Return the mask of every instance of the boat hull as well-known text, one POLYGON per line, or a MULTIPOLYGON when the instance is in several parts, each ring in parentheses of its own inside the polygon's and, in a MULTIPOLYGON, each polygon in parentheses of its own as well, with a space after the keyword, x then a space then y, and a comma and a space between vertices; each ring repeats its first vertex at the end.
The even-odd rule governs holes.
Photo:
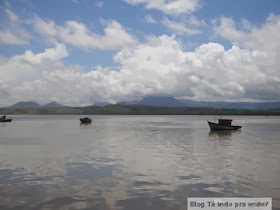
POLYGON ((89 118, 80 118, 81 123, 87 124, 85 123, 91 123, 93 121, 89 118))
POLYGON ((223 125, 207 121, 209 126, 211 130, 237 130, 242 128, 242 126, 225 125, 223 125))
POLYGON ((0 122, 11 122, 13 120, 11 119, 0 119, 0 122))

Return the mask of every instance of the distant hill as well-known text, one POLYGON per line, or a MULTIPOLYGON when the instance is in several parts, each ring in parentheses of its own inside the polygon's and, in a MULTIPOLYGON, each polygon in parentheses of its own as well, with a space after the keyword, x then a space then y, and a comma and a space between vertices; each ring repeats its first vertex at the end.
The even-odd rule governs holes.
POLYGON ((172 97, 158 97, 155 96, 151 97, 145 97, 140 101, 134 101, 120 102, 116 104, 121 105, 140 105, 155 106, 176 107, 202 107, 224 109, 276 109, 280 109, 280 102, 258 102, 260 103, 254 102, 221 102, 223 101, 215 102, 200 101, 184 100, 178 100, 172 97))
POLYGON ((138 105, 156 106, 176 107, 182 107, 185 105, 174 98, 172 97, 145 97, 140 101, 139 100, 138 105))
POLYGON ((56 108, 65 107, 67 106, 58 103, 54 101, 53 101, 41 107, 44 108, 56 108))
POLYGON ((150 106, 154 106, 171 107, 183 107, 184 105, 184 104, 172 97, 154 96, 146 96, 148 97, 144 97, 142 100, 138 101, 124 101, 116 103, 116 105, 120 105, 124 106, 131 105, 137 105, 150 106))
POLYGON ((140 102, 138 101, 126 101, 122 102, 118 102, 117 105, 136 105, 140 102))
POLYGON ((96 102, 95 104, 94 102, 94 106, 98 106, 103 107, 110 104, 109 102, 96 102))
POLYGON ((203 107, 216 108, 235 109, 280 109, 280 102, 258 102, 260 103, 254 102, 213 102, 201 101, 183 100, 179 100, 180 102, 184 104, 184 106, 191 107, 203 107))
POLYGON ((10 109, 18 109, 33 108, 40 108, 40 105, 38 103, 31 101, 27 101, 29 102, 19 102, 13 105, 8 107, 10 109))
POLYGON ((66 106, 53 101, 43 106, 41 106, 37 103, 33 101, 28 101, 26 102, 19 102, 11 106, 4 108, 2 109, 26 109, 31 108, 35 109, 42 108, 57 108, 68 107, 66 106))
MULTIPOLYGON (((220 109, 232 109, 261 110, 280 109, 280 102, 264 102, 260 103, 252 102, 212 102, 202 101, 182 100, 178 100, 172 97, 152 96, 148 96, 139 101, 126 101, 117 103, 117 105, 127 106, 130 105, 156 106, 163 107, 200 107, 220 109)), ((25 102, 19 102, 11 106, 0 108, 3 109, 12 109, 43 108, 58 108, 69 107, 53 101, 43 106, 41 106, 37 103, 33 101, 29 101, 25 102)), ((95 102, 94 106, 104 107, 110 105, 108 102, 95 102)))
POLYGON ((0 109, 0 115, 20 115, 24 114, 29 115, 33 114, 34 115, 57 115, 62 114, 93 115, 213 115, 213 114, 218 116, 223 115, 256 115, 269 116, 276 115, 280 116, 280 109, 261 110, 251 109, 252 110, 244 109, 219 109, 213 108, 191 107, 175 107, 153 106, 131 105, 124 106, 122 105, 109 105, 104 107, 93 106, 81 107, 74 107, 56 108, 44 109, 40 108, 38 109, 34 108, 18 109, 0 109))

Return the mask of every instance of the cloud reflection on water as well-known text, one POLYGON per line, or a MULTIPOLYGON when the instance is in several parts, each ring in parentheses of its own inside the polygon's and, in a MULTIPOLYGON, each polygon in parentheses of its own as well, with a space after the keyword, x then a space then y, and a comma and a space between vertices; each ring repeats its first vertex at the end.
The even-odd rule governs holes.
POLYGON ((12 129, 14 133, 5 134, 8 130, 3 131, 4 140, 0 140, 1 147, 0 178, 0 207, 8 209, 23 207, 42 209, 46 208, 57 209, 61 208, 100 209, 132 209, 142 208, 151 209, 186 209, 187 196, 196 197, 210 196, 214 197, 227 196, 245 196, 262 195, 271 196, 278 192, 276 188, 271 190, 271 186, 277 185, 276 176, 272 175, 279 171, 279 167, 271 168, 262 173, 261 169, 265 167, 261 163, 265 160, 276 161, 279 156, 275 147, 270 147, 270 153, 265 157, 261 157, 255 152, 268 147, 266 143, 250 145, 247 141, 255 141, 247 133, 246 128, 243 132, 222 133, 210 132, 205 125, 206 120, 196 116, 154 116, 150 117, 134 116, 99 116, 91 126, 79 127, 76 119, 67 119, 62 125, 57 122, 49 127, 40 127, 45 124, 43 122, 36 131, 20 123, 21 130, 26 129, 26 136, 36 136, 41 144, 37 145, 17 145, 20 139, 16 126, 12 129), (266 186, 260 180, 264 180, 269 177, 270 182, 266 182, 266 186), (52 131, 56 133, 48 135, 52 131), (8 136, 11 142, 7 141, 8 136), (54 139, 49 139, 50 135, 54 139))

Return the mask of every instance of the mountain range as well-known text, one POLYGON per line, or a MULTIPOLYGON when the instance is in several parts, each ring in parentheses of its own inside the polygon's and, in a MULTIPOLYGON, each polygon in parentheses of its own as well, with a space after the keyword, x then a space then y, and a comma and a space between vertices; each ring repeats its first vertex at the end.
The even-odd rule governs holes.
MULTIPOLYGON (((254 102, 212 102, 202 101, 182 100, 178 100, 172 97, 152 96, 148 96, 139 101, 126 101, 117 103, 117 105, 138 105, 147 106, 170 107, 202 107, 222 109, 280 109, 280 102, 264 102, 260 103, 254 102)), ((5 108, 12 109, 38 108, 57 108, 68 107, 53 101, 43 106, 41 106, 37 103, 33 101, 29 101, 27 102, 19 102, 13 105, 5 108)), ((108 102, 97 102, 92 106, 96 106, 103 107, 111 104, 108 102)))
POLYGON ((38 108, 53 108, 68 107, 63 105, 62 105, 54 101, 51 102, 43 106, 41 106, 37 103, 33 101, 29 101, 25 102, 19 102, 11 106, 5 108, 12 109, 20 109, 33 108, 37 109, 38 108))
POLYGON ((151 96, 147 97, 144 97, 142 100, 138 101, 120 102, 119 105, 139 105, 156 106, 177 107, 205 107, 211 108, 238 109, 280 109, 280 102, 212 102, 202 101, 182 100, 178 100, 172 97, 164 97, 151 96))
POLYGON ((116 103, 119 105, 138 105, 151 106, 155 106, 172 107, 184 107, 185 105, 181 102, 172 97, 158 96, 147 96, 149 97, 144 97, 142 100, 138 101, 128 101, 116 103))

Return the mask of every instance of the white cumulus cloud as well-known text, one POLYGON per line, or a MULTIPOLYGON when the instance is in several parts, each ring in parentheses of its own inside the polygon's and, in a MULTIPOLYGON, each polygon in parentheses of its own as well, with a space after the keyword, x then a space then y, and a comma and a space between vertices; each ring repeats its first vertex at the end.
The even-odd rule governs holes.
POLYGON ((131 45, 137 43, 137 39, 135 38, 126 31, 121 24, 114 20, 106 22, 106 27, 104 30, 104 34, 98 34, 90 31, 84 23, 79 23, 75 21, 67 21, 64 26, 57 25, 53 20, 44 20, 38 17, 34 21, 34 27, 37 32, 46 37, 50 39, 58 39, 63 42, 82 49, 91 49, 110 50, 114 50, 119 49, 127 45, 131 45))
POLYGON ((145 20, 146 22, 154 24, 157 23, 157 20, 153 18, 150 14, 146 14, 148 15, 145 15, 145 20))
MULTIPOLYGON (((8 105, 21 101, 34 100, 43 104, 48 102, 54 98, 64 104, 79 106, 101 101, 107 101, 111 102, 140 99, 146 95, 157 95, 164 94, 182 98, 195 99, 193 100, 267 101, 280 100, 280 76, 279 71, 280 59, 277 38, 273 33, 269 38, 264 29, 268 29, 273 32, 273 27, 278 27, 278 17, 270 16, 265 24, 260 27, 251 25, 252 31, 243 31, 237 30, 234 23, 228 19, 221 20, 226 22, 219 25, 217 29, 224 26, 237 34, 231 34, 225 31, 223 36, 230 38, 236 43, 230 49, 226 49, 221 44, 212 42, 202 44, 192 51, 186 51, 175 35, 171 36, 164 35, 158 36, 151 36, 144 42, 124 47, 115 54, 114 59, 119 65, 118 72, 107 67, 97 66, 88 71, 78 66, 64 64, 61 59, 69 55, 64 44, 56 43, 55 47, 47 49, 38 54, 28 50, 22 54, 10 58, 0 57, 0 96, 0 105, 8 105), (245 41, 247 36, 253 39, 249 46, 245 41), (265 33, 265 38, 261 40, 261 33, 265 33), (275 46, 271 45, 275 41, 275 46)), ((73 23, 73 31, 83 31, 89 33, 84 25, 73 23)), ((56 28, 54 37, 60 32, 56 28)), ((53 26, 50 21, 46 25, 53 26)), ((67 26, 61 28, 66 30, 67 26)))
POLYGON ((104 1, 96 1, 95 4, 97 7, 103 7, 104 3, 104 1))
POLYGON ((220 18, 219 24, 215 25, 214 29, 217 34, 226 39, 242 47, 246 48, 262 50, 271 51, 280 51, 280 38, 279 34, 280 28, 280 16, 275 16, 277 15, 270 14, 265 23, 260 27, 254 26, 247 21, 242 20, 246 30, 237 29, 235 22, 230 18, 224 17, 220 18))
POLYGON ((13 33, 10 31, 6 30, 4 31, 0 31, 0 43, 14 45, 23 45, 28 43, 28 41, 13 33))
POLYGON ((28 44, 28 40, 30 36, 28 32, 20 25, 20 21, 16 14, 11 11, 10 9, 6 9, 5 12, 7 14, 8 18, 7 22, 2 24, 0 27, 0 43, 11 45, 24 45, 28 44))
POLYGON ((199 0, 175 0, 171 1, 167 0, 123 0, 126 2, 133 5, 144 4, 146 9, 152 9, 159 10, 165 13, 170 15, 187 14, 194 12, 199 6, 199 0))
POLYGON ((178 22, 167 19, 169 18, 164 18, 162 22, 163 25, 172 31, 178 34, 194 35, 202 33, 201 32, 201 31, 192 27, 189 26, 182 22, 178 22))

